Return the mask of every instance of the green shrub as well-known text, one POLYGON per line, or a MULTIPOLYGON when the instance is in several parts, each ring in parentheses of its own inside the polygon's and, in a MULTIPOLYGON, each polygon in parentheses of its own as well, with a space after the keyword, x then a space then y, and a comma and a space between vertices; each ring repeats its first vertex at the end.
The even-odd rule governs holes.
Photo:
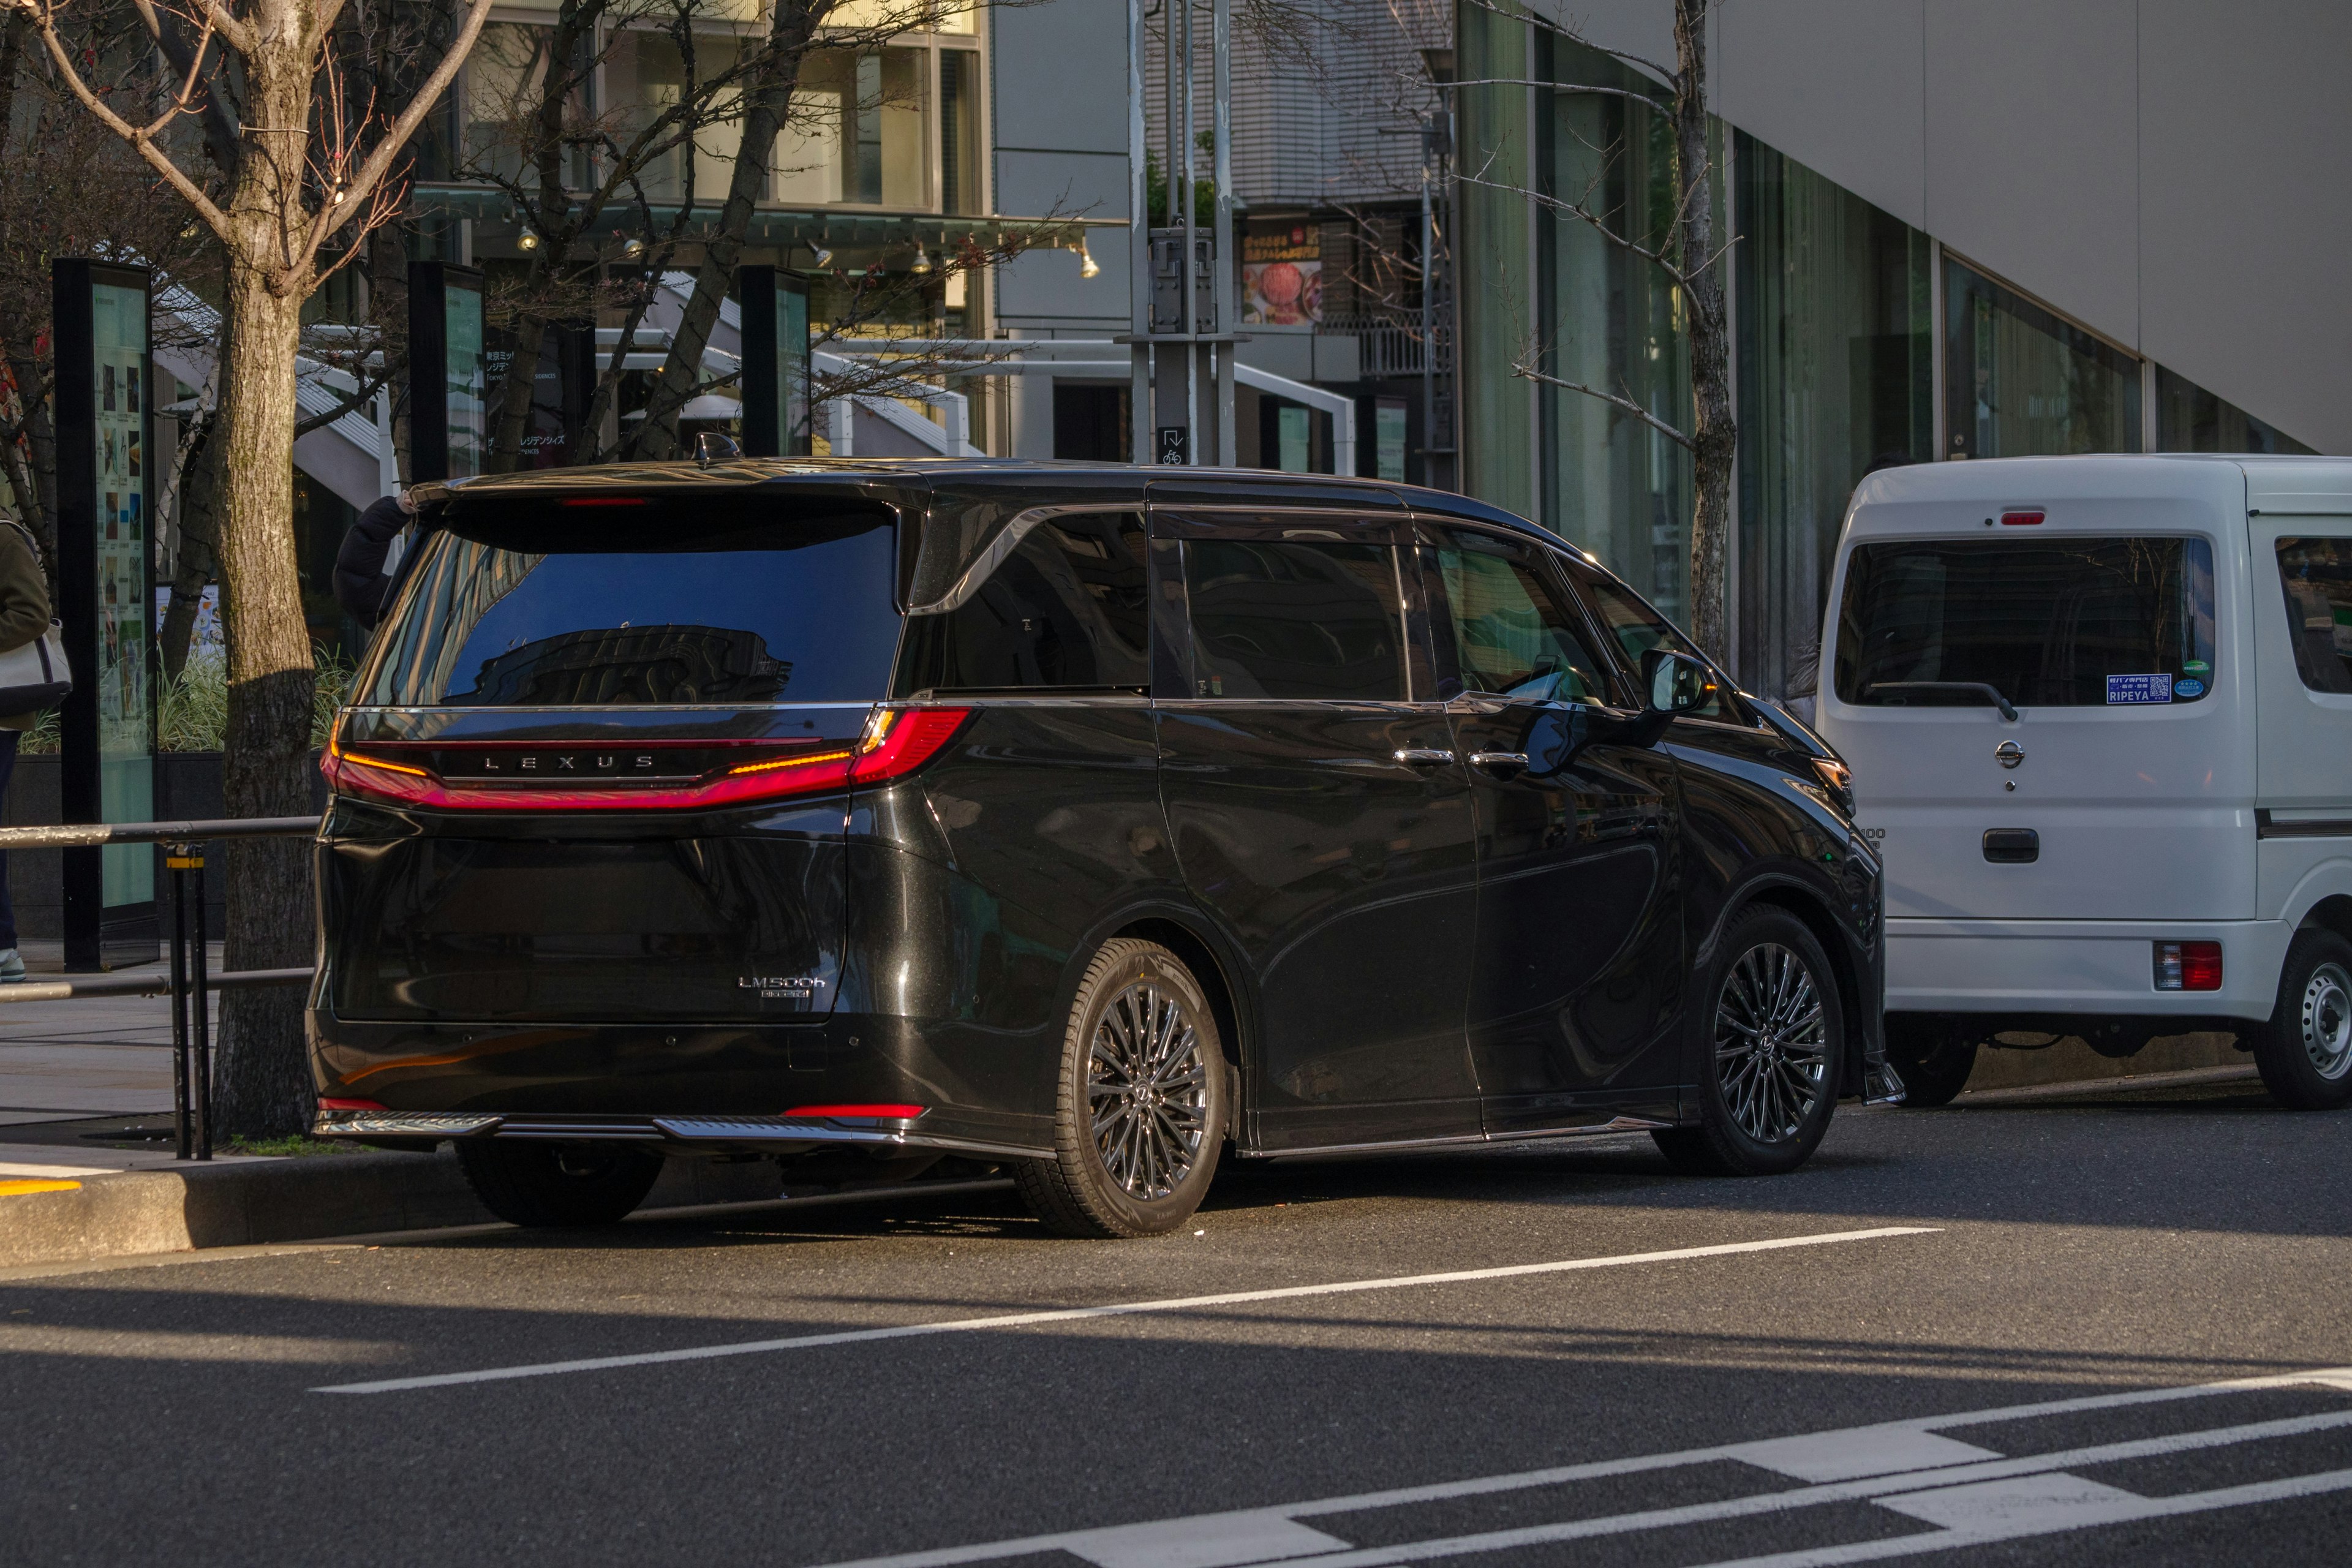
MULTIPOLYGON (((158 750, 169 752, 221 751, 226 729, 228 685, 224 657, 214 653, 193 656, 178 676, 162 675, 156 689, 158 750)), ((315 749, 326 745, 336 716, 348 696, 356 668, 331 649, 315 649, 316 687, 310 743, 315 749)), ((20 741, 19 752, 26 754, 54 753, 59 750, 59 720, 56 710, 45 711, 20 741)))

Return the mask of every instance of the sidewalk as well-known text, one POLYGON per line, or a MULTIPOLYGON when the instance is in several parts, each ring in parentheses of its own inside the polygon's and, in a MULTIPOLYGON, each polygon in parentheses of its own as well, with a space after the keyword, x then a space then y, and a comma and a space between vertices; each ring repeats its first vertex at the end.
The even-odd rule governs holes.
MULTIPOLYGON (((173 1101, 170 998, 156 996, 93 998, 23 1004, 0 1003, 0 1180, 39 1175, 89 1174, 173 1164, 169 1131, 173 1101), (157 1128, 167 1133, 163 1140, 101 1141, 82 1136, 89 1132, 123 1132, 157 1128)), ((63 973, 61 942, 34 940, 21 945, 29 973, 45 976, 63 973)), ((164 971, 162 963, 121 971, 128 975, 164 971)), ((211 996, 216 1032, 219 994, 211 996)), ((212 963, 220 963, 218 944, 213 945, 212 963)))

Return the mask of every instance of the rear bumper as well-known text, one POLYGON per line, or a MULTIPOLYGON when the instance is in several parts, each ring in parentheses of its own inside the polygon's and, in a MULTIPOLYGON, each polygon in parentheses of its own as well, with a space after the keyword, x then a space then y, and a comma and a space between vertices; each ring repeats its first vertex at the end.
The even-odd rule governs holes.
POLYGON ((2265 1021, 2273 1008, 2279 974, 2294 930, 2284 921, 2105 921, 1891 918, 1887 921, 1887 1012, 2070 1014, 2265 1021), (2157 991, 2153 985, 2152 944, 2159 941, 2216 941, 2223 947, 2223 988, 2210 992, 2157 991))
POLYGON ((920 1119, 811 1118, 732 1114, 635 1117, 545 1115, 521 1112, 429 1112, 320 1110, 313 1122, 314 1136, 370 1141, 395 1140, 489 1139, 576 1143, 619 1143, 700 1153, 760 1153, 791 1157, 835 1152, 883 1154, 959 1153, 992 1158, 1048 1158, 1052 1151, 919 1130, 920 1119))
POLYGON ((318 1136, 399 1142, 481 1138, 630 1142, 686 1152, 745 1152, 775 1154, 958 1152, 1003 1158, 1048 1156, 1055 1059, 1042 1040, 949 1022, 850 1012, 797 1026, 496 1024, 453 1021, 426 1025, 342 1019, 322 1006, 309 1015, 313 1077, 321 1100, 362 1102, 362 1108, 320 1112, 313 1125, 318 1136), (799 1114, 824 1106, 922 1106, 921 1117, 890 1120, 799 1114))

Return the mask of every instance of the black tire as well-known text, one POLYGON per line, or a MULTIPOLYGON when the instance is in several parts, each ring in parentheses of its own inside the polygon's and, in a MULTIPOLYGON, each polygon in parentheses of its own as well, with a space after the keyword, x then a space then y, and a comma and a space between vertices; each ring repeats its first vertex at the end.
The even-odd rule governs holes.
POLYGON ((2264 1086, 2282 1105, 2299 1110, 2331 1110, 2352 1101, 2352 943, 2329 930, 2306 929, 2294 937, 2284 964, 2277 998, 2269 1022, 2252 1033, 2252 1054, 2264 1086))
POLYGON ((499 1218, 525 1227, 585 1226, 615 1224, 640 1205, 661 1171, 662 1156, 629 1146, 606 1147, 462 1139, 454 1141, 462 1170, 482 1205, 499 1218))
POLYGON ((1931 1016, 1891 1015, 1886 1021, 1886 1055, 1906 1090, 1901 1104, 1907 1109, 1928 1109, 1948 1105, 1966 1087, 1979 1055, 1979 1031, 1965 1026, 1964 1021, 1931 1016))
POLYGON ((1098 952, 1081 978, 1066 1028, 1058 1080, 1054 1160, 1021 1162, 1013 1173, 1030 1211, 1057 1234, 1088 1237, 1131 1237, 1168 1233, 1192 1216, 1213 1178, 1229 1118, 1227 1068, 1213 1012, 1193 975, 1170 950, 1141 940, 1118 938, 1098 952))
POLYGON ((1742 913, 1726 933, 1717 957, 1693 994, 1705 1012, 1693 1022, 1698 1035, 1698 1124, 1653 1132, 1655 1142, 1677 1170, 1695 1174, 1747 1176, 1792 1172, 1809 1158, 1824 1135, 1834 1110, 1849 1046, 1833 972, 1819 942, 1802 921, 1785 910, 1763 905, 1742 913))

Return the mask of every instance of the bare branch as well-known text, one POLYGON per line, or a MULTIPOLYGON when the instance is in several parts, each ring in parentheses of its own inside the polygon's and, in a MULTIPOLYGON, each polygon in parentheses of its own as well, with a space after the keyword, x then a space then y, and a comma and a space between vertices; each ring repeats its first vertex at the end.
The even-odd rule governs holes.
MULTIPOLYGON (((379 140, 377 146, 346 189, 346 202, 341 205, 341 216, 315 227, 297 263, 307 266, 321 244, 352 217, 363 202, 368 202, 394 167, 417 129, 433 113, 462 66, 490 12, 494 0, 471 0, 464 20, 430 77, 422 84, 412 101, 379 140)), ((330 215, 339 209, 331 203, 330 215)))
POLYGON ((1566 380, 1534 369, 1523 357, 1512 366, 1514 376, 1591 396, 1632 416, 1687 450, 1696 450, 1696 445, 1692 437, 1663 421, 1632 398, 1581 384, 1566 380))
MULTIPOLYGON (((1660 63, 1643 56, 1597 44, 1586 37, 1579 27, 1563 22, 1556 27, 1559 33, 1584 47, 1649 71, 1664 81, 1671 83, 1677 79, 1677 73, 1660 63)), ((1516 22, 1524 22, 1530 19, 1526 14, 1508 10, 1493 0, 1465 0, 1468 4, 1516 22)))
POLYGON ((1490 188, 1525 198, 1539 205, 1575 217, 1590 225, 1608 241, 1654 264, 1676 284, 1688 287, 1694 276, 1666 258, 1661 250, 1643 246, 1617 233, 1587 206, 1515 185, 1484 179, 1466 174, 1458 174, 1458 182, 1490 188))
POLYGON ((1522 87, 1541 89, 1563 94, 1612 97, 1635 102, 1664 112, 1670 109, 1668 103, 1653 95, 1622 89, 1530 79, 1486 78, 1457 80, 1441 84, 1447 90, 1470 87, 1522 87))
MULTIPOLYGON (((247 23, 238 18, 218 0, 200 0, 199 8, 204 18, 206 31, 218 33, 231 47, 241 53, 250 55, 259 47, 259 37, 247 23)), ((195 53, 200 59, 202 52, 200 47, 195 53)))
MULTIPOLYGON (((232 233, 226 217, 198 185, 155 143, 155 137, 188 108, 185 92, 147 127, 134 126, 117 113, 85 82, 56 29, 56 5, 37 0, 17 0, 18 6, 33 18, 59 75, 73 96, 99 120, 127 142, 179 193, 226 243, 232 233)), ((210 21, 193 55, 201 63, 211 30, 210 21)), ((188 90, 193 90, 194 78, 192 72, 188 90)))

